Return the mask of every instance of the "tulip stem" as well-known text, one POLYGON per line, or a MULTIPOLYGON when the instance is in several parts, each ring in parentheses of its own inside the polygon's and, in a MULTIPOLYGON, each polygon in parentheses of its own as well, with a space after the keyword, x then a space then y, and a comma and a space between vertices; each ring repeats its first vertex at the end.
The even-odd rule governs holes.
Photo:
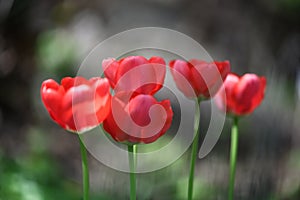
POLYGON ((228 198, 229 200, 233 200, 234 198, 234 185, 235 181, 236 163, 237 154, 238 144, 238 117, 234 117, 234 119, 231 131, 231 140, 230 159, 230 172, 229 189, 228 198))
POLYGON ((198 146, 199 138, 199 132, 200 114, 200 101, 201 103, 200 97, 196 102, 196 108, 194 122, 194 134, 195 136, 192 145, 192 150, 190 164, 190 171, 188 183, 188 200, 191 200, 193 196, 193 189, 194 179, 195 163, 197 155, 198 146))
POLYGON ((87 159, 87 152, 85 147, 79 135, 80 148, 81 152, 82 166, 82 171, 83 187, 83 191, 84 195, 83 196, 83 200, 89 200, 89 171, 87 159))
POLYGON ((136 168, 136 159, 137 145, 133 144, 134 145, 128 145, 128 155, 129 159, 130 177, 130 200, 136 200, 136 176, 135 172, 136 168))

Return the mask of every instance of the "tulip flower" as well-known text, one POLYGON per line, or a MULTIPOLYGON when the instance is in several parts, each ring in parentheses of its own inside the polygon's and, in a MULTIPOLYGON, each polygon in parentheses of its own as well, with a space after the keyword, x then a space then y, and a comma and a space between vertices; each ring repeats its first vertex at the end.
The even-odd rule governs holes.
POLYGON ((259 77, 254 74, 245 74, 244 76, 240 77, 237 75, 231 73, 227 77, 224 83, 224 88, 223 92, 220 91, 216 96, 216 102, 218 106, 222 111, 225 111, 229 114, 233 115, 240 116, 252 113, 255 108, 259 106, 263 99, 266 85, 266 81, 265 77, 259 77))
POLYGON ((169 63, 171 70, 172 75, 178 89, 187 97, 196 99, 196 110, 194 124, 194 133, 195 137, 192 146, 191 158, 189 178, 188 189, 188 200, 192 200, 193 194, 194 170, 198 147, 199 134, 200 108, 200 102, 214 96, 222 85, 226 77, 230 70, 230 65, 229 61, 219 62, 206 62, 201 60, 193 59, 187 62, 182 60, 174 60, 169 63))
POLYGON ((165 61, 160 57, 152 57, 148 60, 141 56, 129 56, 118 61, 113 58, 110 58, 103 60, 102 65, 106 78, 109 80, 111 86, 115 91, 115 93, 122 91, 134 91, 140 94, 153 94, 159 90, 163 86, 166 71, 165 66, 165 61))
POLYGON ((61 85, 51 79, 44 81, 41 88, 41 94, 42 100, 52 119, 56 122, 63 128, 69 131, 77 133, 81 133, 91 129, 100 124, 108 115, 110 108, 110 101, 109 84, 107 79, 95 78, 88 80, 81 77, 73 78, 67 77, 61 80, 61 85))
POLYGON ((237 75, 233 74, 229 74, 226 79, 223 86, 225 90, 220 90, 216 96, 216 102, 218 106, 222 111, 226 112, 233 117, 233 123, 231 133, 231 138, 230 161, 230 174, 228 194, 228 199, 233 200, 234 194, 234 187, 236 166, 236 162, 238 143, 238 125, 239 117, 245 115, 252 113, 254 109, 258 107, 264 98, 264 94, 266 86, 266 77, 260 77, 254 74, 246 74, 241 77, 237 75))
MULTIPOLYGON (((91 129, 100 124, 107 116, 110 110, 110 102, 111 96, 109 92, 110 87, 107 79, 93 78, 87 80, 81 77, 71 78, 67 77, 61 80, 61 85, 51 79, 44 81, 41 87, 41 97, 44 104, 52 119, 63 128, 69 131, 77 133, 82 133, 91 129)), ((89 180, 86 148, 80 138, 79 139, 82 159, 83 179, 84 200, 89 200, 89 180)))
POLYGON ((174 60, 169 63, 174 80, 177 86, 181 91, 186 96, 190 98, 195 98, 194 97, 207 99, 215 95, 218 90, 221 86, 227 75, 230 71, 230 65, 229 61, 219 62, 215 61, 210 63, 200 60, 193 59, 188 62, 181 60, 174 60), (189 89, 192 88, 193 90, 189 89))
POLYGON ((169 128, 171 124, 173 115, 172 109, 169 100, 165 100, 158 102, 152 95, 148 95, 140 94, 133 97, 124 92, 125 93, 117 93, 112 99, 112 108, 110 113, 103 123, 103 127, 111 136, 115 140, 119 142, 130 144, 145 143, 151 143, 155 141, 165 133, 169 128))

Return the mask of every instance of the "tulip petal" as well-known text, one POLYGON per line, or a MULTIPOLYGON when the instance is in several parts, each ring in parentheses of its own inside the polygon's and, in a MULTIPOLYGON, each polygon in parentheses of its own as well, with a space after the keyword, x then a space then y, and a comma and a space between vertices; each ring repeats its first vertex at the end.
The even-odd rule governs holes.
POLYGON ((185 61, 177 60, 173 60, 175 61, 171 61, 169 64, 171 68, 171 72, 177 87, 178 87, 179 90, 183 92, 185 96, 189 97, 193 97, 197 96, 195 94, 194 88, 195 89, 193 80, 195 79, 191 76, 190 68, 186 62, 185 61))
POLYGON ((112 88, 114 88, 117 83, 117 79, 116 79, 118 67, 119 67, 119 63, 113 58, 110 58, 103 60, 102 65, 104 72, 104 73, 106 77, 109 81, 112 88))
POLYGON ((70 88, 74 86, 75 79, 70 77, 66 77, 62 79, 61 84, 63 87, 65 91, 69 90, 70 88))
POLYGON ((235 93, 235 99, 237 106, 237 112, 242 113, 248 110, 248 112, 252 112, 254 109, 254 107, 252 107, 252 101, 255 96, 256 96, 260 89, 260 78, 253 74, 246 74, 241 78, 239 82, 236 86, 234 91, 235 93))

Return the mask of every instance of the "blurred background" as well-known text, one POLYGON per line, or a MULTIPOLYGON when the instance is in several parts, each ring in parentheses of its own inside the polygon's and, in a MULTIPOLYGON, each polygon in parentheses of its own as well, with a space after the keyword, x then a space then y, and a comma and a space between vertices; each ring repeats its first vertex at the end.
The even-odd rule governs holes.
MULTIPOLYGON (((173 29, 188 35, 203 45, 215 60, 230 60, 233 71, 239 74, 253 72, 267 77, 267 89, 264 103, 250 116, 244 117, 240 122, 240 132, 236 182, 236 199, 279 200, 300 200, 300 33, 300 0, 230 0, 226 1, 216 0, 98 0, 41 1, 33 0, 0 0, 0 200, 74 200, 81 200, 81 167, 78 137, 63 130, 51 120, 41 102, 39 92, 42 81, 49 78, 59 81, 63 76, 75 76, 82 61, 98 43, 115 34, 135 27, 155 26, 173 29)), ((228 167, 231 121, 227 120, 222 135, 212 152, 205 158, 196 162, 195 199, 227 199, 228 167)), ((138 175, 138 199, 152 200, 157 199, 185 199, 189 161, 189 151, 173 164, 159 171, 138 175)), ((105 166, 89 155, 92 199, 128 199, 129 183, 128 174, 116 171, 105 166)), ((203 104, 201 126, 201 130, 205 130, 209 120, 209 107, 209 102, 203 104)))

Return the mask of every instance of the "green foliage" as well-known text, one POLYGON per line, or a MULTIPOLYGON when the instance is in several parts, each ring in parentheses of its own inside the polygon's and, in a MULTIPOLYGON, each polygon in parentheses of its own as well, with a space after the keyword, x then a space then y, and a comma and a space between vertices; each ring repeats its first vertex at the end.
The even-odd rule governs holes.
POLYGON ((37 200, 70 199, 79 200, 81 195, 81 187, 76 183, 72 182, 63 176, 60 169, 52 158, 42 146, 41 139, 36 129, 32 129, 29 133, 29 144, 31 144, 29 152, 22 156, 18 156, 13 158, 2 153, 0 153, 0 200, 37 200))
POLYGON ((68 74, 72 73, 72 69, 74 69, 74 65, 77 55, 75 43, 68 35, 68 33, 60 30, 55 31, 49 31, 42 33, 39 37, 37 41, 37 54, 38 64, 41 70, 48 73, 59 74, 68 74))
POLYGON ((1 165, 0 170, 1 177, 0 180, 0 200, 42 200, 65 199, 79 199, 81 190, 78 185, 71 182, 62 178, 59 172, 57 167, 48 155, 34 154, 26 158, 16 161, 11 158, 1 155, 0 160, 1 165))
MULTIPOLYGON (((204 199, 209 200, 216 199, 217 189, 213 186, 208 185, 201 177, 195 177, 194 184, 194 192, 193 199, 204 199)), ((178 193, 177 198, 179 200, 184 199, 187 197, 188 187, 187 188, 188 179, 186 178, 182 178, 177 181, 177 189, 178 193)))

